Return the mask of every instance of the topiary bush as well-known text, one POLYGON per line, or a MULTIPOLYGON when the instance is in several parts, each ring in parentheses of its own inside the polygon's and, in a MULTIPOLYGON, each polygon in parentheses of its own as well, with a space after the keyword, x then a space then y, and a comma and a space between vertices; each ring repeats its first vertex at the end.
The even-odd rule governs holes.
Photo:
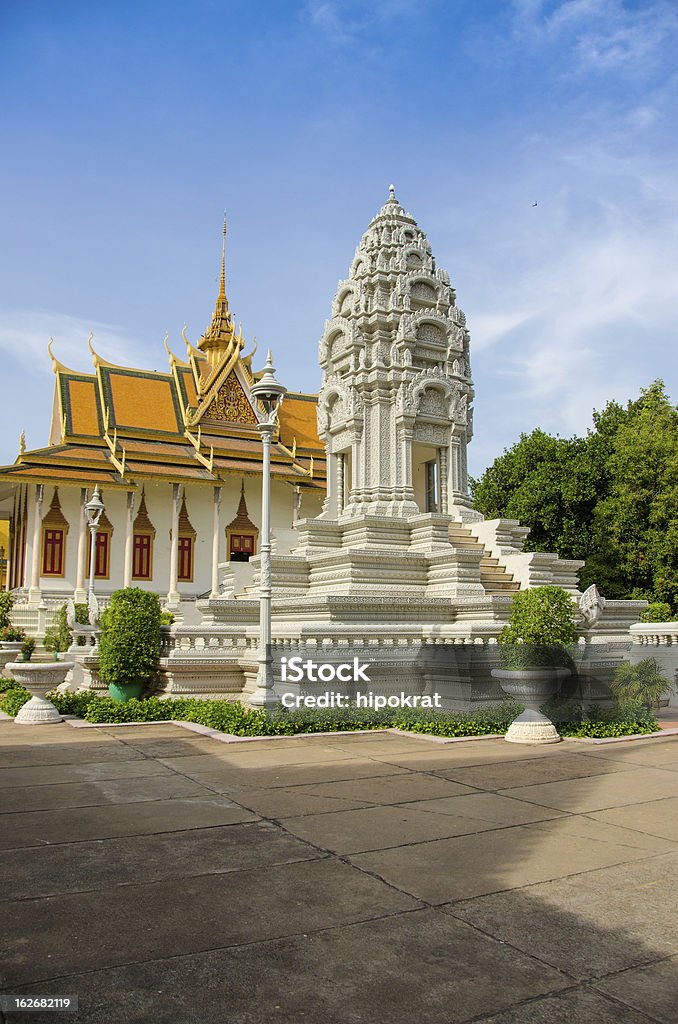
POLYGON ((10 625, 10 614, 14 604, 14 597, 10 592, 4 591, 0 591, 0 629, 10 625))
POLYGON ((578 633, 575 617, 576 607, 570 595, 560 587, 549 585, 517 592, 513 595, 509 617, 509 624, 503 627, 498 638, 502 666, 511 669, 527 669, 542 666, 571 666, 572 662, 564 648, 576 644, 578 633))
POLYGON ((161 611, 158 595, 136 588, 126 588, 113 593, 108 607, 101 616, 101 634, 99 642, 100 676, 105 683, 119 685, 138 683, 149 684, 156 674, 160 655, 160 621, 161 611))

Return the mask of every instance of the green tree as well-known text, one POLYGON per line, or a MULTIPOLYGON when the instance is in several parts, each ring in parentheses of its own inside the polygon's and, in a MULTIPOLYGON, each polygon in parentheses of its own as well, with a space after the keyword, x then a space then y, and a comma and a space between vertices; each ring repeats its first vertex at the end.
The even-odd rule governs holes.
POLYGON ((582 588, 595 581, 607 598, 641 597, 670 604, 675 612, 678 606, 678 410, 670 402, 659 379, 625 407, 610 401, 601 412, 593 411, 594 428, 583 438, 561 439, 537 429, 522 438, 491 465, 479 480, 471 481, 474 504, 488 518, 517 518, 531 529, 525 550, 551 550, 566 558, 586 560, 580 576, 582 588))

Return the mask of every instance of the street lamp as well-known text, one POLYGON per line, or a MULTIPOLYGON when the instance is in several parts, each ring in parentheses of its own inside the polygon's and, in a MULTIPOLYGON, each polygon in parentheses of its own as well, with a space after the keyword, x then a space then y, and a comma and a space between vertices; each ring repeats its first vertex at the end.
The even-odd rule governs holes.
POLYGON ((102 515, 104 511, 104 505, 100 497, 97 484, 91 498, 86 504, 84 508, 91 534, 90 559, 89 592, 90 597, 94 591, 94 583, 96 552, 96 543, 97 529, 102 515))
POLYGON ((260 636, 256 688, 250 699, 250 706, 261 708, 273 707, 276 703, 273 687, 271 644, 271 555, 270 532, 270 460, 271 438, 276 426, 278 412, 287 389, 276 380, 271 350, 269 349, 263 375, 251 388, 251 393, 259 401, 265 415, 258 425, 263 448, 261 535, 260 552, 260 636))

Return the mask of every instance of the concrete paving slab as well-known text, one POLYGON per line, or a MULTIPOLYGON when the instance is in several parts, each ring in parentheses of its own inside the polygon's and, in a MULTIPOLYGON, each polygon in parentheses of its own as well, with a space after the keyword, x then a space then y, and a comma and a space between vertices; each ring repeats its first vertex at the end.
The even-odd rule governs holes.
POLYGON ((475 792, 471 794, 418 801, 407 806, 434 814, 450 815, 463 818, 491 822, 498 825, 518 825, 560 817, 565 813, 549 808, 544 808, 505 796, 492 793, 479 793, 475 792))
MULTIPOLYGON (((453 743, 443 746, 430 744, 419 752, 393 754, 393 756, 375 752, 372 756, 406 767, 413 770, 444 772, 448 769, 460 767, 465 765, 490 764, 498 762, 529 761, 536 759, 550 759, 554 757, 562 756, 563 749, 560 744, 532 746, 508 743, 503 739, 489 739, 476 742, 453 743)), ((574 753, 583 749, 574 743, 571 748, 574 753)))
POLYGON ((598 758, 568 750, 561 755, 553 755, 548 758, 539 758, 511 761, 500 761, 487 764, 454 768, 436 772, 441 776, 471 786, 489 791, 506 790, 515 786, 521 786, 588 777, 628 770, 630 766, 622 762, 598 758))
MULTIPOLYGON (((0 816, 8 813, 25 812, 37 810, 56 810, 60 808, 81 807, 183 798, 205 797, 205 790, 199 784, 182 776, 173 773, 165 776, 153 776, 145 778, 102 780, 88 783, 72 783, 0 789, 0 816)), ((0 829, 4 820, 0 817, 0 829)))
POLYGON ((224 797, 216 795, 209 797, 153 801, 149 802, 55 810, 34 811, 3 815, 0 836, 0 846, 3 850, 95 839, 104 839, 117 836, 140 835, 211 827, 252 820, 257 816, 224 797))
MULTIPOLYGON (((20 745, 3 745, 0 749, 0 769, 7 767, 24 767, 40 765, 79 764, 90 762, 102 762, 112 760, 127 760, 142 759, 145 755, 132 747, 114 740, 82 743, 73 739, 74 731, 69 729, 70 743, 55 744, 45 739, 45 730, 51 730, 57 726, 41 726, 42 737, 32 743, 27 743, 20 745)), ((27 730, 34 728, 26 725, 27 730)))
POLYGON ((207 736, 203 737, 190 733, 184 730, 175 730, 181 734, 176 737, 165 738, 161 736, 146 738, 140 732, 139 736, 130 735, 126 730, 120 730, 114 737, 117 742, 123 743, 149 757, 163 758, 176 756, 197 755, 203 754, 208 756, 213 754, 217 755, 223 749, 207 736))
POLYGON ((653 1024, 654 1019, 639 1011, 606 997, 601 993, 579 988, 575 988, 564 992, 532 1001, 505 1011, 480 1018, 477 1024, 653 1024))
POLYGON ((521 787, 517 786, 505 791, 511 796, 530 802, 576 813, 595 811, 617 806, 627 806, 662 798, 678 796, 678 773, 657 768, 641 768, 631 773, 624 771, 588 778, 521 787))
POLYGON ((506 892, 458 903, 445 909, 452 915, 580 980, 596 979, 645 963, 650 963, 678 952, 675 908, 678 895, 678 854, 647 859, 640 865, 622 865, 586 873, 579 876, 534 886, 520 891, 506 892))
POLYGON ((148 992, 154 993, 155 1020, 210 1024, 369 1024, 455 1024, 508 1005, 514 1000, 531 998, 567 985, 567 979, 533 959, 509 949, 448 916, 428 909, 284 939, 125 967, 68 978, 70 989, 78 992, 89 1024, 110 1024, 112 1006, 127 1024, 149 1024, 143 1014, 148 992), (200 992, 199 1007, 188 993, 200 992))
POLYGON ((257 868, 263 871, 270 865, 315 859, 326 856, 267 821, 192 829, 188 831, 69 843, 3 852, 0 876, 0 900, 17 899, 99 889, 102 901, 106 901, 110 889, 118 885, 138 883, 141 877, 146 883, 190 876, 257 868))
POLYGON ((385 850, 389 848, 410 849, 409 844, 419 844, 446 837, 479 832, 494 828, 494 823, 444 815, 435 815, 412 809, 409 804, 403 804, 324 814, 285 818, 284 827, 293 834, 323 849, 330 850, 343 856, 364 851, 385 850))
POLYGON ((260 870, 249 870, 144 884, 118 886, 109 892, 103 904, 100 893, 77 893, 3 904, 4 987, 132 962, 179 955, 265 939, 278 938, 416 909, 421 904, 333 858, 267 867, 264 885, 260 870), (61 940, 65 920, 70 922, 67 943, 61 940), (30 949, 25 938, 30 935, 30 949))
POLYGON ((675 736, 664 739, 658 739, 651 742, 641 742, 618 744, 606 746, 598 746, 592 750, 592 755, 600 760, 613 761, 627 765, 657 767, 661 767, 670 770, 678 770, 678 741, 675 736))
POLYGON ((310 792, 327 797, 357 798, 379 805, 400 803, 461 795, 476 792, 470 787, 429 775, 416 773, 404 774, 399 774, 346 781, 311 785, 304 788, 310 792))
POLYGON ((631 810, 625 807, 620 807, 591 813, 591 817, 597 820, 623 826, 640 832, 678 842, 678 796, 640 804, 635 804, 631 810))
POLYGON ((633 860, 646 858, 654 853, 645 846, 632 844, 626 836, 621 843, 584 836, 569 835, 559 829, 559 819, 547 823, 498 828, 489 822, 485 831, 478 829, 476 821, 471 822, 475 833, 377 851, 350 855, 350 861, 418 898, 435 905, 534 884, 633 860))
POLYGON ((274 819, 326 813, 363 808, 371 806, 368 802, 336 796, 326 796, 314 794, 308 786, 240 789, 231 793, 239 804, 265 817, 274 819))
POLYGON ((163 761, 168 767, 220 791, 229 792, 245 789, 268 787, 272 788, 407 774, 407 769, 371 760, 354 760, 330 761, 319 764, 294 765, 263 768, 236 768, 211 759, 171 758, 163 761))
POLYGON ((174 774, 172 770, 154 759, 142 758, 127 761, 117 760, 79 764, 64 764, 0 769, 0 789, 88 782, 95 782, 103 780, 143 778, 154 776, 170 776, 174 774))
POLYGON ((598 982, 596 986, 597 990, 641 1012, 649 1014, 652 1020, 666 1024, 675 1024, 678 1004, 678 957, 674 956, 658 962, 626 971, 598 982))

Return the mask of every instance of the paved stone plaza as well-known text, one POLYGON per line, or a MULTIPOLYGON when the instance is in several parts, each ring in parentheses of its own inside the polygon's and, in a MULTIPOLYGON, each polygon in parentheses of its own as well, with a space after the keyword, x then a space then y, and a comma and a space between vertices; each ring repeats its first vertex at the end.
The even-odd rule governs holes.
POLYGON ((193 1022, 204 1024, 449 1024, 476 1020, 494 1024, 675 1023, 678 998, 678 739, 670 738, 599 745, 570 742, 544 748, 512 746, 499 739, 445 744, 391 733, 222 743, 170 724, 119 728, 23 727, 0 721, 2 992, 79 996, 79 1015, 5 1014, 6 1021, 193 1022))

